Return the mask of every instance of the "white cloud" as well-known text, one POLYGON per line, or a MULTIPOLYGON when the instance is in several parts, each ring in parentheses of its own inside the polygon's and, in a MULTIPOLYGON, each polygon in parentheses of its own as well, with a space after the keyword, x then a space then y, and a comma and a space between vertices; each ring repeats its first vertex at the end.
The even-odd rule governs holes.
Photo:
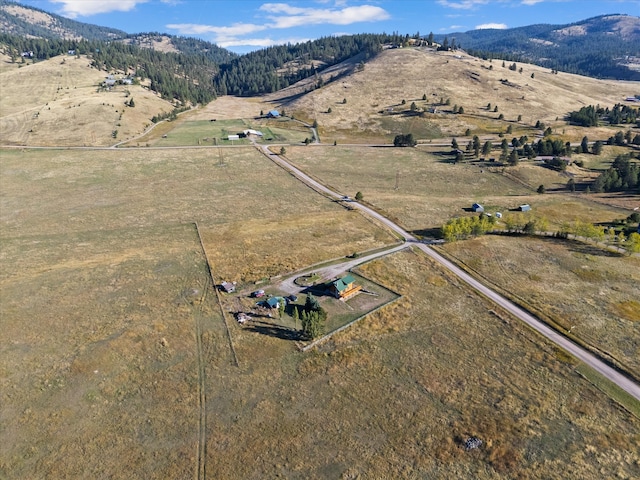
POLYGON ((461 10, 469 10, 474 8, 480 5, 484 5, 489 3, 489 0, 460 0, 456 1, 444 0, 438 0, 439 4, 445 7, 461 10))
POLYGON ((541 3, 545 0, 522 0, 522 2, 520 2, 524 5, 528 5, 529 6, 534 5, 538 3, 541 3))
POLYGON ((106 13, 114 11, 130 11, 138 4, 147 2, 149 0, 50 0, 54 3, 59 3, 63 4, 61 13, 70 18, 75 18, 79 16, 89 16, 102 13, 106 13))
POLYGON ((378 21, 390 19, 390 15, 383 9, 377 6, 365 5, 354 7, 347 7, 339 9, 320 9, 296 7, 282 3, 268 3, 261 6, 260 10, 269 14, 268 17, 271 22, 270 28, 289 28, 314 24, 323 24, 348 25, 353 23, 378 21))
POLYGON ((263 25, 237 23, 227 27, 223 27, 200 24, 170 24, 166 25, 167 28, 178 31, 181 35, 200 35, 210 33, 214 34, 218 38, 222 39, 246 35, 267 29, 267 26, 263 25))
POLYGON ((506 29, 509 27, 505 24, 501 23, 487 23, 485 24, 478 25, 474 28, 477 29, 506 29))

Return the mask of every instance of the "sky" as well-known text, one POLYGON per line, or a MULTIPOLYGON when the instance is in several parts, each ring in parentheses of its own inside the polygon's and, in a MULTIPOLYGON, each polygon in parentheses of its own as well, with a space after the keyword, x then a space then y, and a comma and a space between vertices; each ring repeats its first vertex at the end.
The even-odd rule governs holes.
POLYGON ((245 0, 17 0, 21 3, 83 22, 120 29, 128 33, 157 32, 201 38, 238 53, 244 53, 273 45, 302 42, 325 36, 361 33, 397 32, 403 34, 448 34, 482 28, 510 28, 540 23, 555 24, 567 24, 604 14, 618 13, 640 16, 640 0, 300 0, 276 2, 245 0))

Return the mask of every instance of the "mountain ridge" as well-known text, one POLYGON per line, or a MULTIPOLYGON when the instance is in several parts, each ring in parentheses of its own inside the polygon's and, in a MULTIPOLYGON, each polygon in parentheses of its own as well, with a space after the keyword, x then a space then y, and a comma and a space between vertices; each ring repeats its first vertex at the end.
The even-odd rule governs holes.
POLYGON ((599 78, 610 78, 622 80, 640 80, 640 17, 617 14, 607 14, 568 24, 538 24, 508 29, 486 29, 433 36, 436 41, 443 42, 445 38, 452 39, 469 53, 484 58, 492 58, 523 62, 534 63, 547 68, 599 78))

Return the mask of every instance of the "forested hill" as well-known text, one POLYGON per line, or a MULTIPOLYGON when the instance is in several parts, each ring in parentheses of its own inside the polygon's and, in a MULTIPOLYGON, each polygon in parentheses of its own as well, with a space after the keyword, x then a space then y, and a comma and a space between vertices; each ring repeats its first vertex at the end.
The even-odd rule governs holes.
POLYGON ((349 36, 329 37, 294 45, 285 45, 271 47, 244 55, 221 67, 220 74, 215 80, 217 91, 223 95, 228 94, 242 96, 247 96, 275 92, 296 82, 314 75, 318 71, 361 54, 363 62, 374 56, 382 49, 382 45, 389 43, 402 44, 404 36, 380 34, 359 34, 349 36))
MULTIPOLYGON (((510 29, 486 29, 446 35, 448 42, 454 42, 470 54, 478 56, 533 63, 553 69, 599 78, 607 78, 623 80, 640 80, 640 17, 625 15, 605 15, 566 25, 552 25, 542 24, 510 29)), ((445 40, 445 35, 435 35, 435 40, 441 42, 445 40)))

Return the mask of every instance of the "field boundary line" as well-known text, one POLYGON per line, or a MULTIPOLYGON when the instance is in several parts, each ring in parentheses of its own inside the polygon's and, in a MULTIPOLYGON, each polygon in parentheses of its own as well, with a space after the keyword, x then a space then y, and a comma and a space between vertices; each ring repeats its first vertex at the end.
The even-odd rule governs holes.
POLYGON ((240 366, 236 351, 234 346, 232 337, 220 295, 215 282, 211 268, 211 265, 209 259, 199 228, 198 222, 194 222, 202 250, 204 254, 207 265, 209 276, 212 282, 212 286, 217 298, 223 320, 226 330, 231 352, 232 352, 233 362, 236 367, 240 366))

